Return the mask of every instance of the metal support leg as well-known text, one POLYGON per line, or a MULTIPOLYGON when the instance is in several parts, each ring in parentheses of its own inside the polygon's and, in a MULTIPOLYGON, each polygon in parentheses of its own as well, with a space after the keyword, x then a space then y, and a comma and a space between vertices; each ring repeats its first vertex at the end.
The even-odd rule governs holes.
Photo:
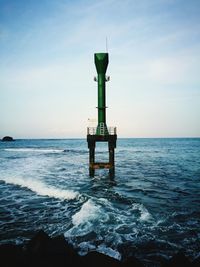
POLYGON ((101 169, 104 168, 109 169, 109 172, 110 178, 113 178, 115 174, 115 158, 114 153, 115 153, 114 149, 116 148, 116 143, 117 135, 92 135, 88 134, 87 137, 88 146, 89 150, 89 175, 92 177, 94 177, 96 168, 97 169, 101 169), (95 151, 96 143, 99 142, 107 142, 108 144, 109 162, 95 162, 95 151))
POLYGON ((114 154, 114 148, 110 148, 109 146, 109 161, 110 165, 109 172, 110 177, 113 178, 115 174, 115 169, 114 154))
POLYGON ((94 147, 90 147, 89 152, 89 174, 92 178, 94 176, 95 172, 93 166, 94 161, 95 163, 95 148, 94 147))

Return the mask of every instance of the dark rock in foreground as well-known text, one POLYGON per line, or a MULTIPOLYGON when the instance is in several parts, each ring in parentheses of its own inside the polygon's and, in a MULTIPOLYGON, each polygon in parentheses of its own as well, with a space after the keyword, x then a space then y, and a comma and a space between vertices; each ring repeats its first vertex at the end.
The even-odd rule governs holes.
POLYGON ((14 141, 14 139, 13 138, 9 136, 6 136, 2 138, 2 141, 7 142, 14 141))
MULTIPOLYGON (((84 256, 80 256, 72 246, 65 240, 64 236, 58 236, 51 239, 44 231, 39 231, 25 246, 18 245, 6 244, 0 245, 0 266, 5 267, 13 267, 17 266, 22 267, 55 267, 80 267, 84 266, 89 267, 144 267, 143 263, 137 259, 133 256, 127 259, 122 262, 101 253, 94 251, 90 252, 84 256)), ((183 254, 185 253, 180 252, 175 255, 164 263, 161 263, 161 267, 198 267, 199 261, 198 257, 193 263, 183 254)))
POLYGON ((26 266, 25 263, 25 259, 22 247, 10 244, 5 244, 0 246, 0 266, 4 267, 17 266, 26 266))
POLYGON ((84 265, 90 267, 95 266, 112 267, 117 267, 121 266, 119 261, 115 259, 101 253, 94 251, 90 252, 87 255, 83 257, 83 262, 86 264, 84 265))
POLYGON ((194 267, 196 266, 194 262, 193 263, 185 256, 183 252, 179 252, 173 256, 169 261, 162 265, 162 267, 176 267, 180 266, 185 267, 194 267))

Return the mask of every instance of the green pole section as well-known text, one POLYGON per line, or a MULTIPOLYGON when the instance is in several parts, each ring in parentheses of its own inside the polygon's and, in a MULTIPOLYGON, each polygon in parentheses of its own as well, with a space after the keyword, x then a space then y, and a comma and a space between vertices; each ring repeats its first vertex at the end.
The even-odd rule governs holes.
POLYGON ((94 54, 95 64, 96 68, 98 76, 97 75, 98 89, 98 124, 96 134, 99 135, 107 135, 108 133, 106 122, 106 95, 105 91, 106 87, 105 85, 106 81, 106 76, 105 76, 108 64, 108 53, 96 53, 94 54))

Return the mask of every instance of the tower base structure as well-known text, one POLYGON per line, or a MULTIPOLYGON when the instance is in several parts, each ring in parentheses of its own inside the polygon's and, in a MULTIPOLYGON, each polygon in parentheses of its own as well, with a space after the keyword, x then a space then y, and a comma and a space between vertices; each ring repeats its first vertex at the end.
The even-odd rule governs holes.
POLYGON ((87 139, 89 151, 89 174, 92 178, 95 174, 95 170, 98 169, 105 169, 103 168, 109 169, 109 173, 110 177, 114 177, 115 173, 115 152, 117 136, 116 131, 116 127, 111 129, 109 129, 106 135, 97 135, 96 133, 96 129, 94 128, 88 128, 87 135, 87 139), (107 162, 96 162, 95 159, 95 153, 96 143, 99 142, 107 142, 108 144, 109 161, 107 162))

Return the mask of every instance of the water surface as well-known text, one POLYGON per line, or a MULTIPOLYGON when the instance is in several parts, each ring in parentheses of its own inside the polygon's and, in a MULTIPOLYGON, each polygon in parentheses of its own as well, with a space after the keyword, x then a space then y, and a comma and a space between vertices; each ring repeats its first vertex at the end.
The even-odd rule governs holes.
MULTIPOLYGON (((142 259, 146 266, 150 265, 158 266, 161 258, 169 257, 181 249, 193 260, 200 251, 200 139, 119 139, 117 143, 116 156, 116 176, 114 180, 110 180, 106 170, 97 170, 94 179, 88 176, 88 152, 86 140, 82 139, 54 140, 18 140, 12 143, 0 142, 0 237, 1 243, 13 242, 20 243, 27 240, 33 236, 36 230, 42 229, 52 236, 63 234, 79 251, 83 255, 92 249, 102 252, 118 259, 132 255, 142 259)), ((107 148, 104 143, 97 147, 97 158, 103 161, 107 158, 107 148)))

